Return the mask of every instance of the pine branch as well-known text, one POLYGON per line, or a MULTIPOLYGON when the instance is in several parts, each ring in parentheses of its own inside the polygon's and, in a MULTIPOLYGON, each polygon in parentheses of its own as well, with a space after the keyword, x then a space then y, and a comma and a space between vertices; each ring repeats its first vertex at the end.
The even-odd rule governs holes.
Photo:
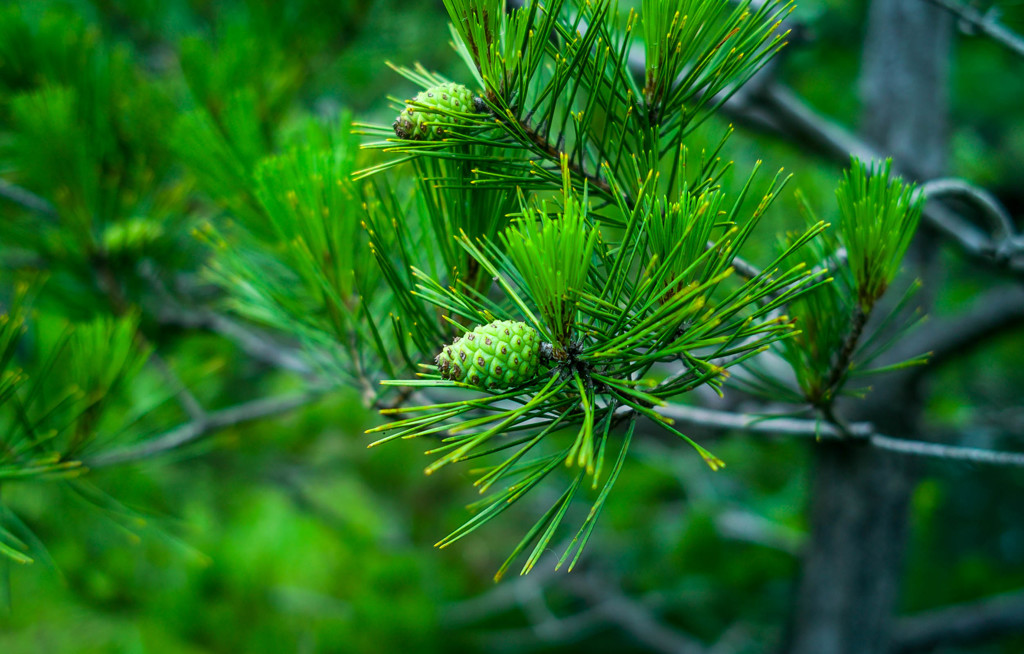
POLYGON ((699 427, 723 430, 739 430, 757 433, 770 433, 861 442, 876 448, 898 453, 922 457, 1015 467, 1024 467, 1024 453, 1008 452, 961 446, 937 444, 924 441, 892 437, 876 433, 870 423, 854 423, 842 426, 821 420, 782 418, 761 415, 737 413, 672 404, 658 409, 658 413, 676 421, 699 427))
POLYGON ((322 395, 322 391, 316 390, 284 396, 258 399, 240 404, 229 408, 209 413, 201 420, 189 422, 146 441, 107 452, 86 461, 85 465, 91 468, 99 468, 133 462, 154 457, 194 443, 213 434, 222 429, 241 425, 260 419, 286 413, 314 402, 322 395))
MULTIPOLYGON (((564 156, 567 166, 574 176, 584 179, 592 186, 600 191, 610 199, 614 199, 615 194, 610 184, 597 175, 584 170, 581 163, 568 156, 564 149, 550 142, 524 120, 516 119, 518 126, 540 153, 548 157, 554 162, 560 162, 564 156)), ((630 210, 636 201, 623 191, 622 200, 630 210)))
MULTIPOLYGON (((525 121, 516 119, 518 127, 540 153, 556 163, 566 154, 562 148, 553 144, 525 121)), ((615 200, 615 193, 610 184, 598 175, 584 170, 581 163, 568 156, 568 169, 577 177, 584 179, 593 187, 597 189, 610 200, 615 200)), ((737 256, 732 260, 732 265, 737 274, 745 280, 749 280, 759 276, 763 272, 758 267, 737 256)), ((638 79, 643 80, 645 76, 645 66, 642 56, 638 59, 631 53, 628 59, 628 66, 638 79)), ((527 0, 506 0, 506 11, 522 9, 528 5, 527 0)), ((631 210, 635 207, 636 199, 623 189, 621 198, 625 207, 631 210)), ((751 2, 751 7, 756 10, 760 9, 763 2, 751 2)), ((582 21, 580 27, 581 32, 586 32, 587 26, 582 21)), ((494 115, 496 119, 501 120, 505 118, 494 115)), ((709 243, 708 248, 713 247, 714 243, 709 243)))
MULTIPOLYGON (((792 91, 777 81, 759 81, 750 92, 730 97, 722 106, 723 113, 744 124, 762 131, 768 131, 781 138, 810 146, 819 153, 838 163, 847 163, 852 155, 863 161, 882 160, 883 156, 878 150, 836 122, 821 115, 792 91)), ((1024 237, 1008 237, 995 241, 987 235, 983 235, 943 204, 929 201, 922 215, 928 223, 960 246, 963 251, 972 257, 986 261, 1016 274, 1024 274, 1024 237)), ((629 59, 630 70, 639 81, 645 78, 645 65, 642 53, 632 53, 629 59)), ((895 172, 913 174, 917 162, 895 161, 895 172)), ((754 276, 757 269, 737 259, 736 271, 747 278, 754 276)), ((952 4, 952 0, 928 0, 940 4, 952 4)), ((521 6, 525 3, 513 0, 508 6, 521 6)), ((978 189, 979 193, 990 199, 991 195, 978 189)))
POLYGON ((999 22, 997 12, 994 6, 984 13, 972 6, 951 0, 926 0, 929 2, 945 9, 959 18, 963 22, 1019 56, 1024 57, 1024 38, 1004 26, 999 22))
POLYGON ((986 464, 1007 466, 1024 467, 1024 453, 1007 452, 960 446, 951 446, 933 443, 891 437, 879 434, 873 434, 868 439, 869 444, 876 448, 908 455, 986 464))
POLYGON ((314 373, 310 365, 296 355, 288 348, 257 329, 244 326, 227 317, 210 310, 200 309, 190 309, 180 306, 167 305, 156 312, 156 318, 163 324, 192 329, 201 329, 216 333, 233 342, 255 360, 307 377, 314 378, 314 373))
POLYGON ((719 430, 734 430, 755 433, 802 436, 830 439, 841 439, 845 438, 868 439, 874 432, 874 427, 869 423, 855 423, 848 426, 848 431, 845 435, 838 427, 818 419, 802 419, 785 416, 776 416, 731 412, 677 404, 670 404, 658 408, 658 413, 679 423, 697 427, 719 430))
POLYGON ((827 378, 824 396, 821 400, 829 405, 835 399, 835 394, 840 388, 848 372, 861 337, 871 312, 865 311, 858 303, 850 320, 850 327, 827 378))
POLYGON ((926 652, 942 646, 972 645, 988 639, 1004 635, 1024 633, 1024 590, 1005 594, 925 612, 900 619, 895 629, 893 651, 901 653, 926 652))

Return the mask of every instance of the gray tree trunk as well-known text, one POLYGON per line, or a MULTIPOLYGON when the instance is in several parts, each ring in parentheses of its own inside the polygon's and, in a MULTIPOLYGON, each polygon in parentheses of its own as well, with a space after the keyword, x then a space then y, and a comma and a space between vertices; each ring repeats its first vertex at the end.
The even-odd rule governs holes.
MULTIPOLYGON (((893 621, 900 595, 909 501, 915 483, 906 459, 856 444, 834 443, 815 445, 815 479, 812 487, 811 536, 804 562, 787 651, 796 654, 883 654, 889 651, 893 621)), ((864 101, 863 134, 881 152, 891 155, 899 168, 922 180, 938 175, 944 170, 947 141, 947 82, 952 25, 948 15, 924 0, 874 0, 871 5, 863 59, 861 90, 864 101)), ((916 390, 895 381, 877 389, 849 418, 871 420, 883 434, 910 436, 916 434, 922 406, 916 390)), ((906 263, 927 278, 927 234, 921 234, 906 263)))

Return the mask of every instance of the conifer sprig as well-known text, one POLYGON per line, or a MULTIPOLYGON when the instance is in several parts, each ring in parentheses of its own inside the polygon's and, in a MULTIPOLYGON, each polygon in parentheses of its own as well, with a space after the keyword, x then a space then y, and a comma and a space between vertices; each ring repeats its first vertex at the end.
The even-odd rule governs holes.
MULTIPOLYGON (((707 200, 722 191, 701 184, 702 194, 694 197, 684 185, 678 207, 665 203, 651 187, 651 201, 643 196, 621 227, 622 241, 605 242, 601 225, 591 220, 588 199, 572 186, 567 161, 563 161, 564 184, 556 212, 522 197, 517 219, 493 241, 460 235, 458 241, 501 290, 504 298, 487 297, 464 284, 446 287, 419 270, 416 295, 451 315, 480 325, 497 320, 527 320, 549 341, 537 377, 515 389, 487 389, 472 399, 402 409, 412 416, 370 430, 388 434, 374 444, 408 438, 440 439, 427 453, 437 456, 427 469, 428 473, 464 460, 498 457, 496 464, 479 469, 481 490, 489 490, 504 478, 513 481, 505 490, 482 500, 477 515, 442 542, 446 545, 472 532, 522 496, 563 463, 579 471, 567 490, 512 553, 523 553, 535 539, 541 552, 564 515, 566 505, 587 480, 596 489, 615 428, 629 416, 644 416, 691 445, 714 470, 725 464, 674 427, 656 412, 671 397, 706 383, 718 388, 730 368, 794 333, 791 321, 778 310, 814 280, 804 264, 784 267, 787 250, 756 278, 732 284, 732 259, 784 180, 777 176, 747 218, 742 217, 743 196, 754 187, 751 180, 728 210, 708 209, 707 200), (655 223, 685 237, 661 256, 643 254, 654 244, 655 223), (682 372, 659 384, 648 376, 656 365, 682 366, 682 372)), ((420 388, 463 388, 480 393, 473 385, 444 379, 426 365, 418 380, 388 380, 385 384, 420 388)), ((823 225, 815 225, 791 245, 796 250, 820 233, 823 225)), ((592 518, 584 523, 582 535, 593 528, 592 518)), ((529 555, 524 571, 532 567, 537 557, 529 555)))
MULTIPOLYGON (((781 353, 793 369, 799 391, 796 395, 783 384, 768 382, 770 392, 826 411, 841 393, 850 377, 880 372, 866 367, 903 333, 914 325, 921 316, 906 318, 906 309, 916 284, 910 284, 907 292, 870 331, 869 322, 883 296, 895 279, 920 217, 921 202, 914 198, 913 187, 891 174, 891 161, 867 165, 854 158, 836 192, 839 228, 797 253, 808 266, 817 266, 827 277, 826 281, 792 303, 789 309, 801 331, 795 338, 780 344, 781 353), (901 319, 899 329, 894 329, 897 317, 901 319)), ((887 369, 923 363, 924 357, 915 357, 887 369)), ((813 210, 804 203, 808 215, 813 216, 813 210)))
MULTIPOLYGON (((80 476, 87 472, 82 459, 109 446, 112 439, 127 432, 142 415, 133 415, 124 409, 151 351, 137 339, 138 315, 130 315, 117 319, 103 317, 77 324, 67 324, 54 334, 39 330, 39 319, 28 310, 35 290, 18 281, 15 295, 0 315, 0 483, 61 481, 71 490, 84 483, 80 476)), ((21 563, 50 559, 43 544, 9 507, 0 500, 0 556, 21 563)))
POLYGON ((646 54, 644 97, 648 120, 668 132, 677 131, 679 140, 696 126, 695 117, 712 113, 774 56, 784 46, 787 33, 777 33, 782 20, 793 8, 793 2, 776 0, 761 3, 755 8, 749 0, 737 3, 684 0, 677 2, 645 0, 642 5, 643 29, 646 54))
POLYGON ((548 329, 552 341, 564 349, 573 339, 576 307, 582 292, 588 285, 588 277, 599 229, 599 225, 588 225, 586 213, 587 193, 580 200, 572 193, 568 170, 564 166, 565 184, 562 209, 556 216, 549 216, 546 206, 524 207, 520 219, 501 234, 501 241, 504 245, 510 262, 518 272, 523 288, 527 291, 534 306, 538 307, 543 326, 548 329))
POLYGON ((892 175, 892 160, 868 165, 854 158, 836 192, 840 214, 840 227, 861 311, 868 314, 895 278, 920 218, 924 198, 914 196, 914 186, 892 175))

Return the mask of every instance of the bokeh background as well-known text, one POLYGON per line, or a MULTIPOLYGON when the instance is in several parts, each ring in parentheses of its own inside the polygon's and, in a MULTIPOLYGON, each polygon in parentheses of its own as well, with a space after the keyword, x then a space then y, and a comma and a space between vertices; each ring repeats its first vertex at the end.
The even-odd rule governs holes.
MULTIPOLYGON (((44 543, 50 557, 22 567, 8 563, 9 606, 0 620, 0 651, 5 654, 309 652, 660 651, 654 626, 637 633, 608 618, 609 598, 625 597, 663 624, 728 652, 770 651, 785 639, 808 522, 812 442, 732 435, 713 442, 728 468, 712 474, 689 449, 657 438, 639 438, 588 549, 583 573, 569 583, 549 572, 557 557, 543 561, 531 578, 494 584, 491 576, 546 498, 541 496, 449 549, 432 545, 461 522, 474 495, 462 469, 424 477, 422 447, 407 442, 367 451, 364 430, 377 422, 352 388, 285 415, 223 430, 200 444, 142 463, 93 471, 90 480, 111 505, 49 483, 5 484, 3 500, 44 543)), ((406 99, 417 91, 385 64, 418 62, 461 82, 470 81, 449 44, 443 3, 384 0, 103 0, 85 1, 9 0, 0 7, 0 176, 52 202, 68 201, 62 164, 101 155, 107 164, 95 184, 110 202, 153 226, 159 234, 113 264, 127 282, 128 300, 142 307, 142 328, 203 405, 214 409, 301 386, 297 377, 254 359, 230 339, 163 311, 143 280, 153 268, 186 279, 199 278, 211 252, 192 231, 231 212, 203 195, 211 172, 197 167, 184 115, 199 110, 222 116, 240 91, 254 99, 263 126, 233 158, 244 165, 308 138, 309 119, 335 124, 346 110, 362 120, 391 123, 388 95, 406 99), (40 91, 68 88, 92 108, 55 133, 32 102, 40 91)), ((913 496, 900 613, 905 615, 1024 588, 1024 473, 960 463, 924 463, 913 496)), ((952 57, 948 172, 988 188, 1017 217, 1024 215, 1024 60, 980 35, 958 32, 952 57)), ((928 388, 927 422, 939 431, 972 425, 970 445, 1024 448, 1024 334, 1008 334, 945 370, 928 388)), ((866 2, 803 0, 793 16, 801 28, 773 73, 825 115, 855 128, 863 113, 857 82, 863 53, 866 2)), ((35 302, 40 320, 87 319, 112 311, 69 235, 19 204, 0 197, 0 255, 7 285, 17 271, 46 270, 49 279, 35 302)), ((795 186, 827 215, 839 167, 790 143, 740 127, 727 152, 742 172, 758 159, 795 173, 795 186)), ((936 312, 953 311, 998 277, 969 266, 955 249, 935 247, 944 271, 936 312)), ((184 419, 155 374, 137 390, 154 424, 184 419)), ((1009 653, 1024 651, 1024 613, 1016 633, 939 651, 1009 653)), ((765 223, 763 252, 777 231, 800 223, 795 200, 787 193, 765 223)), ((1003 25, 1024 32, 1024 3, 1000 2, 1003 25)), ((693 140, 719 136, 729 118, 713 118, 693 140)))

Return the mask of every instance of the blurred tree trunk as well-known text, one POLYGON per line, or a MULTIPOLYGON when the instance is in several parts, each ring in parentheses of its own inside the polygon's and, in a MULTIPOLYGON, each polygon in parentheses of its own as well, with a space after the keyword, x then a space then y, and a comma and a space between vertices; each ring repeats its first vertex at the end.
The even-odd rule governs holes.
MULTIPOLYGON (((879 654, 889 651, 893 621, 900 594, 908 520, 908 506, 915 479, 906 459, 850 442, 815 445, 815 479, 812 487, 811 538, 806 552, 787 652, 795 654, 879 654)), ((949 15, 924 0, 874 0, 871 4, 863 58, 861 90, 865 102, 862 133, 880 151, 891 155, 901 171, 921 180, 936 176, 944 170, 947 141, 947 82, 952 24, 949 15)), ((893 384, 878 387, 852 418, 872 421, 882 433, 896 436, 917 434, 922 405, 917 389, 907 386, 897 374, 893 384)), ((927 233, 921 232, 905 263, 927 280, 927 233)))

